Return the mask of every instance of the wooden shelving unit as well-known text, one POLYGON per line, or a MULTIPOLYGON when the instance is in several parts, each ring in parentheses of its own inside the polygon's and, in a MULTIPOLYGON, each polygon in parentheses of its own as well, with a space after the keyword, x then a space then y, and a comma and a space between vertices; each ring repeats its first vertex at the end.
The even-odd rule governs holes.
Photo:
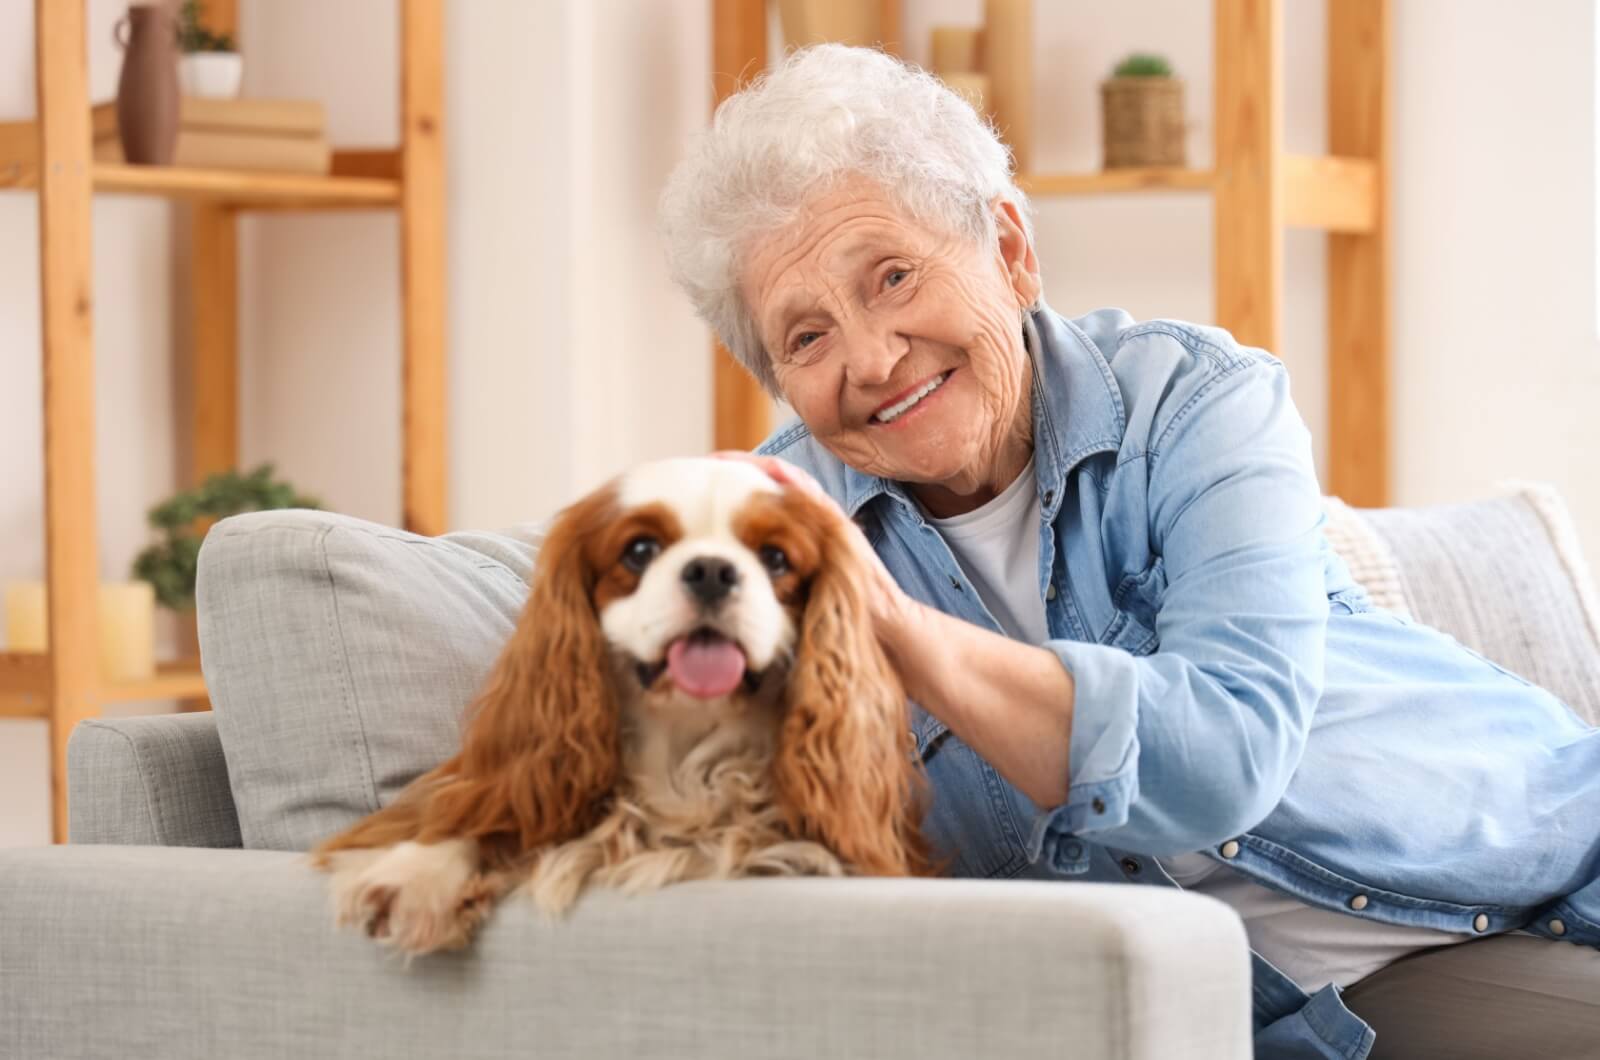
MULTIPOLYGON (((1032 197, 1180 192, 1208 193, 1214 204, 1215 321, 1246 344, 1281 351, 1283 299, 1283 232, 1292 225, 1328 231, 1329 491, 1358 506, 1386 504, 1389 492, 1389 380, 1387 100, 1390 19, 1388 0, 1338 0, 1327 5, 1329 155, 1289 156, 1282 149, 1283 75, 1283 0, 1214 0, 1214 163, 1211 169, 1152 168, 1073 174, 1022 173, 1018 184, 1032 197)), ((765 68, 766 0, 718 0, 714 6, 713 59, 718 101, 735 89, 739 77, 765 68)), ((770 430, 769 401, 720 347, 715 354, 715 435, 717 448, 750 448, 770 430)), ((896 0, 885 0, 884 26, 897 26, 896 0)), ((885 30, 885 47, 896 50, 896 35, 885 30)))
MULTIPOLYGON (((195 341, 192 480, 238 465, 237 222, 245 211, 395 209, 399 218, 402 331, 403 508, 407 528, 435 535, 446 530, 446 415, 442 0, 399 0, 401 143, 393 149, 337 151, 328 177, 97 163, 92 160, 84 0, 34 0, 39 140, 26 157, 0 158, 0 189, 37 189, 39 202, 44 394, 45 517, 50 653, 0 653, 0 717, 45 718, 51 726, 53 833, 58 842, 66 838, 65 747, 76 723, 98 714, 102 703, 205 697, 198 658, 163 663, 154 678, 137 682, 107 682, 98 675, 96 618, 99 552, 95 537, 94 388, 91 205, 94 194, 147 195, 189 202, 192 208, 192 273, 195 341)), ((237 0, 208 0, 205 13, 215 29, 237 32, 237 0)))

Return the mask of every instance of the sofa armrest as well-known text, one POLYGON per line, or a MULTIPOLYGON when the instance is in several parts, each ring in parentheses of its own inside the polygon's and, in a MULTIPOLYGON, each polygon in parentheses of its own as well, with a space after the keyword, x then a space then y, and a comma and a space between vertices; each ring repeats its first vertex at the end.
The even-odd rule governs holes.
POLYGON ((985 1055, 1246 1060, 1251 1055, 1250 968, 1242 924, 1221 902, 1169 889, 1054 882, 803 878, 688 883, 636 898, 600 891, 585 897, 567 921, 549 923, 526 901, 512 900, 498 910, 470 949, 402 963, 356 932, 333 929, 325 879, 289 852, 67 846, 0 851, 0 1055, 74 1057, 546 1057, 865 1057, 928 1060, 985 1055))
POLYGON ((69 839, 71 843, 215 847, 240 847, 241 838, 225 763, 213 713, 199 713, 86 720, 74 728, 68 744, 69 839))

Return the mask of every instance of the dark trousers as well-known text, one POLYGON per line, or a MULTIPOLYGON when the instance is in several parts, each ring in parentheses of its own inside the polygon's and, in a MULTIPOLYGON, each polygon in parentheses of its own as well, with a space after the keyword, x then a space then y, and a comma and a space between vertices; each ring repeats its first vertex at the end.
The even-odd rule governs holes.
POLYGON ((1600 1056, 1600 949, 1521 935, 1504 935, 1411 954, 1342 991, 1346 1006, 1374 1028, 1377 1038, 1369 1060, 1597 1060, 1600 1056))

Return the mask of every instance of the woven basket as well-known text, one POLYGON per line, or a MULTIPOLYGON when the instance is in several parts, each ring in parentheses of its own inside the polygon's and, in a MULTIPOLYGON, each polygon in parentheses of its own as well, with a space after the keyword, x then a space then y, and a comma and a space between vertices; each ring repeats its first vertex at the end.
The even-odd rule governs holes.
POLYGON ((1185 166, 1185 136, 1182 80, 1171 77, 1124 77, 1102 81, 1104 167, 1109 168, 1140 166, 1185 166))

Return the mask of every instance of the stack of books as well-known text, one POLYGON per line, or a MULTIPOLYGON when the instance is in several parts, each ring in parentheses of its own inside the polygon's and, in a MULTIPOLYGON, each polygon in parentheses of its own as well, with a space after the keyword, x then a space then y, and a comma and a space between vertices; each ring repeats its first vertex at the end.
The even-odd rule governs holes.
MULTIPOLYGON (((325 110, 320 102, 249 99, 219 99, 184 96, 180 105, 180 125, 173 165, 183 167, 324 174, 329 173, 331 153, 325 130, 325 110)), ((95 105, 92 115, 95 161, 120 163, 124 160, 117 128, 115 101, 95 105)))

